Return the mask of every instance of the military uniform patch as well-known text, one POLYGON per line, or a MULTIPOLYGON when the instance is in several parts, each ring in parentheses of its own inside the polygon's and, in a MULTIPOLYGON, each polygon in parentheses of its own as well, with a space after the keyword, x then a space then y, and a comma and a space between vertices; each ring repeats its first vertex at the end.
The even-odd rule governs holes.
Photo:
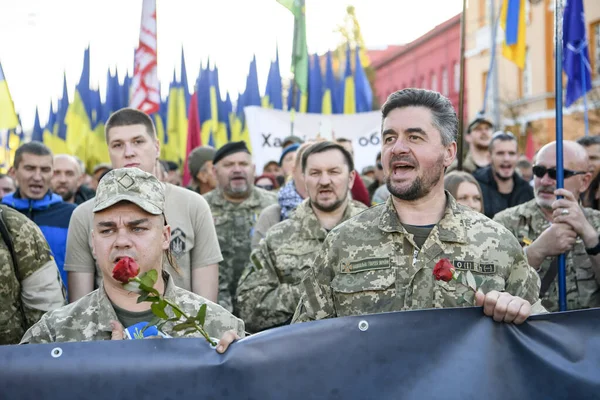
POLYGON ((495 264, 491 263, 477 263, 473 261, 465 260, 453 260, 453 265, 455 269, 460 270, 466 270, 481 273, 485 273, 492 274, 496 273, 496 268, 495 264))
POLYGON ((382 269, 388 269, 392 266, 390 264, 390 260, 387 256, 382 258, 372 258, 355 261, 350 261, 342 264, 341 273, 355 273, 365 271, 375 270, 382 269))
POLYGON ((172 231, 171 237, 170 248, 171 252, 178 258, 186 252, 186 235, 180 228, 176 228, 176 229, 172 231))

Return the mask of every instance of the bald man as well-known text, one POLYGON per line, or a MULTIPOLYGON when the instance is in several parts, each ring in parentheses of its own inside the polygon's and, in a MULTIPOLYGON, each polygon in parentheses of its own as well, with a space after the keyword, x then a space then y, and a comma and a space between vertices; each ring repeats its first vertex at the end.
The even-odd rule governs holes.
POLYGON ((583 208, 579 203, 580 194, 587 189, 592 177, 587 152, 581 145, 571 141, 563 141, 564 169, 564 189, 556 189, 556 141, 545 145, 538 153, 533 167, 534 179, 534 199, 526 203, 505 210, 497 214, 493 219, 509 229, 519 240, 523 246, 530 266, 538 271, 541 281, 540 297, 545 308, 549 311, 559 311, 558 300, 557 259, 559 254, 566 253, 567 306, 569 310, 596 307, 600 306, 600 243, 599 239, 600 221, 600 212, 589 208, 583 208), (559 201, 556 196, 564 196, 559 201))
POLYGON ((62 197, 63 201, 70 203, 75 203, 75 197, 83 179, 83 173, 77 160, 73 156, 65 154, 59 154, 54 157, 53 168, 53 175, 51 182, 52 191, 62 197))

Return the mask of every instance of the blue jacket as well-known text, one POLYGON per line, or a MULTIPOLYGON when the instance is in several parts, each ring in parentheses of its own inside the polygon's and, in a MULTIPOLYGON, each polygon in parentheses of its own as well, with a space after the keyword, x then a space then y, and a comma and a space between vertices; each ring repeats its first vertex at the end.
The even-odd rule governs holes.
POLYGON ((67 280, 67 276, 64 270, 64 266, 66 251, 66 245, 69 222, 76 205, 64 202, 60 196, 49 191, 43 198, 38 200, 20 198, 20 191, 13 193, 2 198, 2 203, 11 207, 21 212, 34 222, 39 227, 47 241, 53 254, 61 275, 62 280, 66 288, 67 280))

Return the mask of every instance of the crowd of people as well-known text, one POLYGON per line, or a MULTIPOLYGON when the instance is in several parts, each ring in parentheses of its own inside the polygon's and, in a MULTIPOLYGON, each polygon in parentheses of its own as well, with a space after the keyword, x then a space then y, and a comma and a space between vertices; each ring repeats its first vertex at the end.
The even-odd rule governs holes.
MULTIPOLYGON (((19 146, 9 174, 0 176, 0 234, 0 344, 122 339, 125 328, 154 318, 149 302, 137 302, 137 296, 112 277, 113 266, 126 256, 136 261, 141 273, 156 269, 159 277, 156 289, 194 315, 204 303, 208 308, 205 326, 211 337, 221 338, 217 351, 222 352, 239 337, 292 323, 363 314, 431 308, 483 306, 483 313, 499 322, 522 323, 531 314, 558 311, 557 255, 567 254, 567 300, 569 310, 600 306, 600 221, 599 202, 600 136, 564 142, 564 189, 556 189, 556 142, 543 145, 532 162, 519 155, 517 138, 509 132, 495 129, 490 120, 480 116, 470 123, 464 137, 469 146, 460 172, 457 168, 458 120, 450 101, 439 93, 420 89, 405 89, 391 94, 382 108, 381 149, 373 165, 356 171, 351 140, 339 136, 333 141, 286 137, 279 160, 268 161, 258 177, 251 153, 244 142, 231 142, 217 149, 205 145, 192 150, 187 163, 192 181, 184 189, 179 165, 159 160, 160 146, 152 120, 143 112, 126 108, 113 113, 106 123, 105 132, 111 163, 97 165, 89 176, 75 155, 54 155, 43 143, 31 142, 19 146), (457 281, 436 280, 432 273, 435 264, 447 260, 456 272, 473 275, 477 292, 457 281)), ((171 324, 161 326, 163 335, 186 336, 171 324)))

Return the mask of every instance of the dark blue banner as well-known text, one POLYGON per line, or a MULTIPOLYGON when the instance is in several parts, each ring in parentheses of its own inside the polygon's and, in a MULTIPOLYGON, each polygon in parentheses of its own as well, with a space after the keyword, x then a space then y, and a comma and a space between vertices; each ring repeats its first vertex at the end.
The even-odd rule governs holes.
POLYGON ((201 339, 166 339, 14 346, 0 347, 0 398, 5 399, 261 399, 561 399, 600 398, 600 309, 552 314, 533 317, 521 326, 499 323, 483 316, 480 308, 414 311, 342 318, 283 327, 249 337, 232 345, 225 355, 219 355, 201 339))

